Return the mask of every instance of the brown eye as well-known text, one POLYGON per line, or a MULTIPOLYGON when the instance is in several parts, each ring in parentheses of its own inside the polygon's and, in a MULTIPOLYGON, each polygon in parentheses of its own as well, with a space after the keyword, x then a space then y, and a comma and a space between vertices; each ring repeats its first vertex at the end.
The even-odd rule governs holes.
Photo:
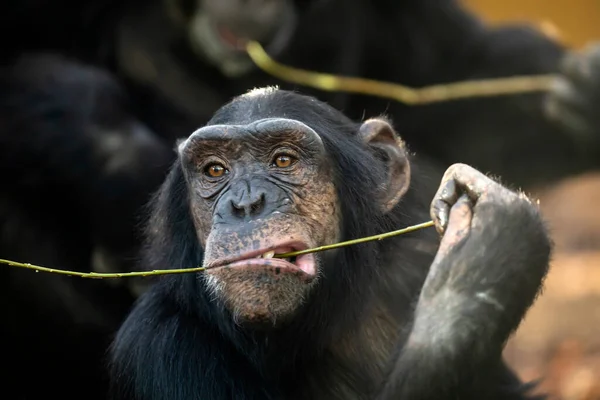
POLYGON ((212 164, 206 168, 206 174, 210 176, 215 178, 220 177, 227 173, 227 170, 220 164, 212 164))
POLYGON ((284 168, 288 167, 292 164, 294 160, 291 156, 285 155, 280 155, 276 157, 274 161, 274 165, 280 168, 284 168))

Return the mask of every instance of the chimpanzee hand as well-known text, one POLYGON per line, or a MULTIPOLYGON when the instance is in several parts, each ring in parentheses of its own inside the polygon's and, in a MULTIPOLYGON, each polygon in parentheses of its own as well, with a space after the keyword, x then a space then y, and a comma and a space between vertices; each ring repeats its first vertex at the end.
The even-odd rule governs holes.
MULTIPOLYGON (((377 399, 382 400, 401 398, 428 400, 443 398, 488 398, 480 395, 489 390, 501 365, 501 353, 508 336, 517 326, 539 291, 548 267, 551 245, 537 207, 522 194, 514 192, 467 165, 455 164, 447 170, 431 205, 431 215, 442 238, 438 252, 431 266, 418 300, 412 330, 377 399)), ((502 388, 493 387, 492 392, 501 394, 502 388)))
POLYGON ((558 124, 585 141, 596 140, 600 137, 600 42, 589 46, 582 51, 569 53, 563 61, 561 68, 561 74, 557 80, 554 88, 546 98, 545 111, 548 118, 558 124))
MULTIPOLYGON (((426 338, 434 337, 453 347, 472 346, 475 336, 484 354, 492 350, 499 352, 508 335, 515 329, 540 288, 549 263, 550 243, 536 205, 532 204, 525 195, 510 190, 471 167, 463 164, 454 164, 447 170, 431 205, 431 214, 437 230, 443 235, 439 249, 422 289, 416 313, 414 330, 411 339, 419 342, 426 338)), ((472 352, 474 348, 464 348, 472 352)))

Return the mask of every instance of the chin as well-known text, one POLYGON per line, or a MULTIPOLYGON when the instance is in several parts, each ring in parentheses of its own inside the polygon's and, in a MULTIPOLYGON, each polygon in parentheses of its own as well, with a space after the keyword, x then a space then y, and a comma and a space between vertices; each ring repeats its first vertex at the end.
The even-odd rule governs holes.
POLYGON ((246 255, 242 258, 207 270, 205 275, 206 286, 213 296, 214 300, 221 302, 231 313, 236 324, 256 328, 267 329, 281 326, 292 320, 304 304, 318 278, 318 260, 314 254, 307 254, 287 259, 273 258, 273 254, 280 254, 301 249, 300 246, 294 247, 287 245, 272 249, 258 251, 246 255))

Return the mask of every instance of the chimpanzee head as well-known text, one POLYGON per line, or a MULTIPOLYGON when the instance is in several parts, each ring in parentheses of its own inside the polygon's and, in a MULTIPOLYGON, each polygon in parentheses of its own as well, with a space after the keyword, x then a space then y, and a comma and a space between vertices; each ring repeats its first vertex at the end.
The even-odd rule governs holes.
POLYGON ((284 323, 305 306, 309 307, 313 294, 329 281, 347 284, 345 280, 374 271, 364 271, 358 266, 347 268, 349 254, 355 254, 354 264, 361 262, 356 253, 314 253, 283 259, 274 255, 338 242, 353 235, 374 234, 360 225, 374 227, 395 206, 409 186, 410 170, 405 149, 386 119, 371 119, 357 126, 340 113, 315 99, 270 88, 250 91, 219 110, 207 125, 179 144, 180 166, 186 183, 187 202, 198 242, 204 250, 204 266, 210 267, 203 275, 205 290, 228 309, 237 323, 268 324, 270 326, 284 323))
POLYGON ((186 27, 188 43, 195 54, 215 65, 227 76, 237 76, 246 72, 253 66, 246 52, 246 44, 250 41, 258 41, 275 57, 288 45, 295 30, 299 11, 308 3, 316 1, 296 0, 266 0, 256 1, 234 0, 165 0, 170 14, 174 21, 186 27))

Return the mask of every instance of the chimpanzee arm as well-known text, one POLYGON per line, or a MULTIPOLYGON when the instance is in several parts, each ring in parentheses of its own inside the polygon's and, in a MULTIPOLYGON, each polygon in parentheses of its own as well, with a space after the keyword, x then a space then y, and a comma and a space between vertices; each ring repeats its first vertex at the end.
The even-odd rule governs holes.
MULTIPOLYGON (((464 162, 483 171, 499 175, 509 184, 529 187, 550 183, 559 179, 597 166, 599 158, 594 150, 600 142, 600 135, 585 139, 550 119, 544 105, 547 93, 539 91, 532 93, 479 97, 406 107, 402 104, 390 103, 391 112, 398 115, 411 148, 417 152, 426 153, 445 164, 464 162)), ((506 24, 499 27, 488 27, 454 0, 397 3, 384 0, 379 0, 389 8, 388 13, 396 19, 396 35, 410 38, 406 44, 396 43, 398 52, 411 61, 407 71, 403 73, 400 83, 418 87, 489 78, 561 73, 560 65, 567 53, 566 48, 529 25, 506 24)))
MULTIPOLYGON (((508 183, 528 187, 546 184, 598 166, 597 148, 600 143, 600 135, 589 135, 583 138, 549 117, 549 111, 544 105, 549 93, 540 92, 535 93, 502 95, 492 97, 453 101, 414 107, 416 121, 414 129, 419 132, 416 142, 439 143, 439 149, 434 149, 447 163, 464 162, 486 172, 500 175, 508 183), (442 126, 444 133, 439 133, 442 126)), ((480 32, 481 38, 474 41, 470 50, 460 54, 461 61, 452 66, 457 69, 452 72, 440 72, 439 76, 447 76, 443 82, 461 81, 513 76, 564 73, 559 67, 567 51, 530 27, 504 27, 480 32)), ((582 95, 580 101, 587 101, 582 95)), ((440 64, 440 68, 448 67, 440 64)))
MULTIPOLYGON (((510 334, 516 329, 528 308, 537 296, 548 268, 551 244, 537 208, 524 195, 512 192, 467 165, 457 164, 449 168, 432 203, 431 212, 437 228, 444 236, 419 298, 412 330, 402 349, 379 399, 406 398, 417 400, 444 398, 479 398, 493 399, 506 389, 498 387, 498 376, 504 374, 506 384, 510 381, 501 363, 501 352, 510 334)), ((510 398, 509 392, 504 392, 502 398, 510 398)))
POLYGON ((579 51, 574 51, 566 57, 561 64, 561 74, 547 100, 545 104, 546 111, 550 119, 564 128, 583 143, 587 143, 594 149, 598 149, 597 140, 600 133, 600 43, 594 43, 579 51))

